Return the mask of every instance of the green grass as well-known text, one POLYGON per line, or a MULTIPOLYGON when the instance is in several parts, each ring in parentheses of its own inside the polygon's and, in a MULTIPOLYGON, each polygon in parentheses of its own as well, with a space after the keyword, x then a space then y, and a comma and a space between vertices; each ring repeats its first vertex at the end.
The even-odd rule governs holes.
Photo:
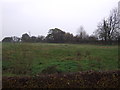
POLYGON ((118 70, 118 46, 96 45, 92 45, 74 44, 57 44, 39 43, 3 43, 2 46, 2 62, 3 72, 3 76, 10 76, 25 75, 29 76, 34 75, 45 73, 53 73, 58 72, 62 73, 71 72, 85 71, 90 70, 97 70, 95 71, 102 70, 118 70))

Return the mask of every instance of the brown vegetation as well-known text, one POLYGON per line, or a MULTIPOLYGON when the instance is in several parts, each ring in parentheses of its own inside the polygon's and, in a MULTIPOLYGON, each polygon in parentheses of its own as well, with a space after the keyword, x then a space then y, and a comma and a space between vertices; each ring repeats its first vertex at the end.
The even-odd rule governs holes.
POLYGON ((117 71, 101 71, 97 72, 93 71, 80 72, 74 73, 58 74, 59 73, 53 74, 43 74, 32 77, 3 77, 3 88, 120 88, 119 84, 120 74, 120 70, 115 70, 117 71))

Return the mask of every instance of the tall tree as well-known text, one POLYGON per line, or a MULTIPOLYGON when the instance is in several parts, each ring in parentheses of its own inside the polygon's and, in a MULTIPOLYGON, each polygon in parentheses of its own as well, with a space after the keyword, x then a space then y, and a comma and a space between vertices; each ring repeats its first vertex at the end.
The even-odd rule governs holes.
POLYGON ((13 38, 11 37, 6 37, 1 41, 4 42, 13 42, 13 38))
POLYGON ((64 41, 68 43, 73 43, 74 42, 74 38, 73 34, 69 33, 65 33, 64 37, 64 41))
POLYGON ((37 42, 37 37, 33 36, 30 37, 30 42, 37 42))
POLYGON ((82 27, 81 25, 79 29, 78 28, 78 33, 75 38, 76 38, 77 42, 86 42, 84 41, 88 40, 89 36, 84 29, 83 25, 82 27))
POLYGON ((50 42, 59 43, 63 43, 64 42, 64 38, 65 32, 57 28, 53 29, 50 29, 47 36, 46 37, 47 41, 50 42))
POLYGON ((24 34, 23 34, 21 39, 23 43, 24 42, 30 42, 30 36, 26 33, 24 34))
POLYGON ((100 39, 106 42, 106 43, 109 42, 110 43, 112 41, 117 41, 120 34, 119 26, 118 15, 118 11, 115 7, 115 10, 114 8, 110 14, 110 16, 106 19, 105 19, 100 23, 98 24, 97 29, 95 32, 98 36, 99 38, 100 39))
POLYGON ((45 36, 39 35, 38 34, 37 41, 38 42, 44 42, 45 38, 45 36))
POLYGON ((111 40, 118 40, 118 36, 120 35, 119 25, 119 21, 118 17, 119 19, 118 13, 118 9, 116 8, 112 10, 108 19, 108 39, 111 40))

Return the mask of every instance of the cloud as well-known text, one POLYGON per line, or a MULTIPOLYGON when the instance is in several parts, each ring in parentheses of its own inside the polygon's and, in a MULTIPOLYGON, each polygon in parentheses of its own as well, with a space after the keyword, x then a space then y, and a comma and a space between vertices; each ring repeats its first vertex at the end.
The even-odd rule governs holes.
POLYGON ((34 35, 43 34, 41 35, 46 35, 49 29, 52 28, 56 27, 62 29, 63 29, 68 32, 70 32, 76 34, 77 30, 81 24, 82 25, 83 25, 88 33, 91 34, 96 29, 97 23, 105 17, 109 15, 109 11, 117 5, 117 1, 119 0, 2 0, 2 11, 4 12, 1 12, 3 16, 2 19, 3 22, 0 22, 3 27, 3 37, 7 36, 11 36, 15 35, 17 36, 21 36, 22 33, 30 31, 34 35))

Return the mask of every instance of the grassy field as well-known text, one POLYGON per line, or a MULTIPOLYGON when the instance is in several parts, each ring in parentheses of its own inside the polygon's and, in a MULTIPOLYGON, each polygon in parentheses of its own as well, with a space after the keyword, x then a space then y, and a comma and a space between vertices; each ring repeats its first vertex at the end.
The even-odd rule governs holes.
POLYGON ((118 70, 118 46, 102 45, 93 45, 75 44, 57 44, 39 43, 3 43, 2 46, 2 68, 3 76, 32 76, 42 74, 61 73, 73 72, 84 71, 93 70, 98 71, 105 70, 103 71, 110 70, 118 70))

